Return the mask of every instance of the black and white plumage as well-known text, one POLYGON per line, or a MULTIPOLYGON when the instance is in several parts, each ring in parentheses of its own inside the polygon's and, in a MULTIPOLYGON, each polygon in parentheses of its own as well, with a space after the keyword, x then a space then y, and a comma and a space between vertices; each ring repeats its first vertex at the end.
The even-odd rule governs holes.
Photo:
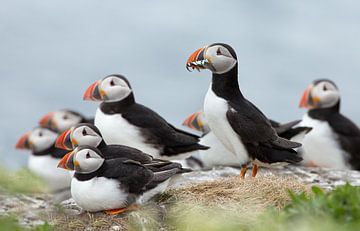
POLYGON ((301 99, 299 107, 308 108, 308 112, 304 116, 300 125, 307 126, 312 126, 313 130, 305 136, 301 150, 303 152, 304 164, 310 166, 316 166, 341 169, 353 169, 360 170, 360 130, 353 122, 340 113, 340 93, 335 83, 327 79, 319 79, 310 84, 305 91, 301 99))
MULTIPOLYGON (((195 130, 202 132, 200 139, 200 144, 210 147, 208 150, 202 150, 181 162, 183 166, 188 166, 194 169, 209 169, 215 166, 226 166, 241 167, 235 155, 228 150, 217 138, 211 130, 202 111, 198 111, 193 113, 184 120, 183 125, 195 130)), ((279 136, 289 139, 293 141, 300 142, 304 137, 312 129, 309 127, 296 127, 302 120, 297 120, 282 124, 273 120, 269 120, 279 136)))
POLYGON ((87 89, 84 95, 84 100, 98 101, 102 101, 96 113, 95 120, 95 124, 101 132, 104 139, 107 144, 120 144, 136 148, 157 158, 176 159, 190 155, 198 150, 208 148, 199 144, 198 145, 199 137, 176 128, 169 123, 154 111, 142 105, 135 102, 133 91, 127 79, 120 75, 110 75, 96 82, 87 89))
MULTIPOLYGON (((238 158, 239 163, 243 165, 242 177, 246 170, 245 166, 251 160, 257 159, 262 162, 268 163, 283 162, 295 163, 301 161, 302 159, 293 148, 301 147, 301 144, 279 137, 270 122, 260 110, 243 96, 239 88, 237 72, 238 72, 238 61, 234 50, 227 44, 216 43, 197 50, 190 56, 186 64, 188 68, 199 69, 209 69, 212 73, 212 82, 205 98, 204 107, 205 116, 211 129, 224 146, 238 158)), ((256 175, 256 169, 253 175, 256 175)))
POLYGON ((71 170, 76 170, 71 183, 71 193, 73 198, 78 205, 87 211, 93 212, 106 210, 123 209, 135 204, 140 204, 144 203, 150 199, 155 195, 164 191, 170 178, 185 171, 181 168, 176 167, 158 172, 154 172, 139 162, 126 158, 105 159, 100 151, 94 147, 86 146, 78 146, 75 150, 64 157, 59 163, 59 167, 71 170))
POLYGON ((43 179, 47 184, 51 192, 57 192, 65 190, 69 188, 71 179, 69 174, 56 168, 58 162, 67 152, 64 150, 53 147, 58 134, 46 128, 34 128, 33 130, 21 136, 17 142, 16 147, 18 149, 27 149, 31 151, 28 161, 28 166, 29 170, 43 179))
POLYGON ((55 146, 62 149, 72 150, 79 146, 83 146, 85 145, 97 148, 102 154, 105 159, 124 158, 130 159, 138 162, 144 165, 150 169, 155 172, 162 171, 174 168, 181 168, 180 164, 165 160, 158 159, 154 159, 152 156, 132 147, 121 145, 107 145, 103 139, 100 131, 95 125, 86 123, 81 123, 63 132, 58 138, 56 142, 55 146))
POLYGON ((42 127, 50 129, 55 131, 59 133, 62 132, 79 123, 94 123, 94 119, 92 118, 87 118, 81 114, 77 112, 72 110, 64 109, 65 110, 61 110, 50 112, 44 115, 39 121, 39 125, 42 127))

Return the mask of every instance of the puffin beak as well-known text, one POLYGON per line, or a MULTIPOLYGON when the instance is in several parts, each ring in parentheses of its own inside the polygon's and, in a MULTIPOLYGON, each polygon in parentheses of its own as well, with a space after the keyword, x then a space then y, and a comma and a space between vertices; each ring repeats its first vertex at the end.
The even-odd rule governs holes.
POLYGON ((207 67, 203 66, 208 63, 210 63, 210 60, 205 57, 206 47, 204 47, 196 50, 196 51, 191 54, 186 62, 186 67, 188 71, 191 71, 191 67, 193 71, 195 69, 199 71, 201 70, 199 69, 204 69, 207 67))
POLYGON ((59 135, 55 143, 55 147, 58 148, 68 150, 72 150, 73 148, 72 149, 71 135, 71 129, 69 129, 65 131, 60 135, 59 135))
POLYGON ((314 86, 312 84, 308 86, 304 92, 300 100, 299 105, 300 108, 304 108, 311 109, 315 107, 315 105, 319 103, 320 101, 320 99, 318 97, 314 96, 312 96, 311 92, 314 86))
POLYGON ((16 149, 31 149, 32 145, 31 141, 29 141, 29 137, 30 133, 29 131, 28 133, 26 133, 19 138, 16 144, 16 149))
POLYGON ((203 122, 201 120, 201 116, 202 112, 198 111, 193 113, 189 116, 183 121, 182 125, 198 131, 203 131, 203 122))
POLYGON ((102 80, 100 80, 93 83, 88 87, 83 96, 83 100, 88 101, 102 101, 103 97, 105 96, 105 92, 100 89, 99 87, 101 83, 102 80))
POLYGON ((62 168, 66 170, 74 170, 75 168, 73 162, 74 151, 72 151, 68 153, 64 156, 63 157, 59 162, 57 167, 60 168, 62 168))
POLYGON ((55 122, 53 121, 53 117, 55 113, 53 112, 49 112, 40 119, 39 124, 41 127, 45 127, 46 129, 46 127, 56 130, 57 127, 55 122))

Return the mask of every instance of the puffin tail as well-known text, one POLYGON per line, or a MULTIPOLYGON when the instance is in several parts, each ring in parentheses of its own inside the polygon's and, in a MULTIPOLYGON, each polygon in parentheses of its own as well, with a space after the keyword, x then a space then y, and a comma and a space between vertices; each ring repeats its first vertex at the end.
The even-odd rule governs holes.
POLYGON ((263 162, 271 164, 274 163, 281 162, 285 162, 293 164, 297 163, 303 160, 303 159, 300 154, 296 151, 292 149, 281 149, 266 147, 263 146, 259 148, 262 149, 259 153, 264 153, 263 155, 257 156, 257 159, 263 162))

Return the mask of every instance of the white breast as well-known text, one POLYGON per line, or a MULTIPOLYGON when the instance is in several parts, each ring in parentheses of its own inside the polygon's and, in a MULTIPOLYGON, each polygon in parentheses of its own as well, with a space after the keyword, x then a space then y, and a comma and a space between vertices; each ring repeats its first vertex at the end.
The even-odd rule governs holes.
POLYGON ((306 126, 314 128, 304 137, 302 142, 302 146, 304 162, 305 165, 309 165, 314 164, 321 167, 333 168, 342 169, 349 169, 349 165, 348 167, 345 160, 349 154, 342 150, 337 140, 337 136, 332 130, 328 123, 329 122, 317 120, 311 118, 306 114, 303 118, 299 126, 306 126))
POLYGON ((72 179, 71 184, 71 193, 72 197, 78 206, 82 208, 87 211, 93 212, 121 208, 129 206, 127 200, 128 194, 120 188, 120 182, 114 179, 110 179, 103 177, 95 177, 91 179, 86 181, 80 181, 75 178, 72 179))
POLYGON ((97 126, 102 134, 104 141, 108 144, 119 144, 128 146, 136 148, 157 158, 159 157, 159 150, 151 145, 144 142, 144 138, 142 136, 141 131, 137 127, 132 125, 121 116, 121 114, 108 115, 104 114, 98 107, 95 118, 95 126, 97 126))
POLYGON ((30 155, 28 162, 28 167, 30 171, 42 178, 47 184, 49 188, 52 192, 65 189, 70 187, 71 177, 67 171, 63 169, 57 168, 58 163, 59 159, 54 158, 49 155, 43 156, 38 156, 30 155))
POLYGON ((240 164, 244 164, 248 162, 249 158, 246 150, 239 137, 234 131, 228 121, 226 117, 226 113, 228 109, 227 101, 215 95, 211 88, 211 83, 205 98, 204 107, 204 114, 212 131, 219 140, 231 153, 235 154, 240 164))
POLYGON ((167 188, 169 184, 170 179, 167 180, 161 183, 154 188, 143 193, 143 195, 139 198, 138 203, 141 204, 142 204, 148 201, 156 195, 163 193, 167 188))

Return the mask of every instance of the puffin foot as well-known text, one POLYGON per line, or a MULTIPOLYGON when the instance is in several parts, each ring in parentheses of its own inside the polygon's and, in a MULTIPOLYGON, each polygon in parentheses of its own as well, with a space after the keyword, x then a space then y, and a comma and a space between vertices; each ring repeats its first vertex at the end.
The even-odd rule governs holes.
POLYGON ((243 178, 244 180, 245 176, 247 169, 247 165, 242 165, 241 167, 240 176, 242 180, 243 178))
POLYGON ((252 177, 256 177, 258 168, 257 164, 253 164, 252 167, 252 177))
POLYGON ((137 210, 139 207, 140 206, 134 204, 124 208, 114 209, 103 211, 108 215, 116 215, 124 213, 124 212, 137 210))

